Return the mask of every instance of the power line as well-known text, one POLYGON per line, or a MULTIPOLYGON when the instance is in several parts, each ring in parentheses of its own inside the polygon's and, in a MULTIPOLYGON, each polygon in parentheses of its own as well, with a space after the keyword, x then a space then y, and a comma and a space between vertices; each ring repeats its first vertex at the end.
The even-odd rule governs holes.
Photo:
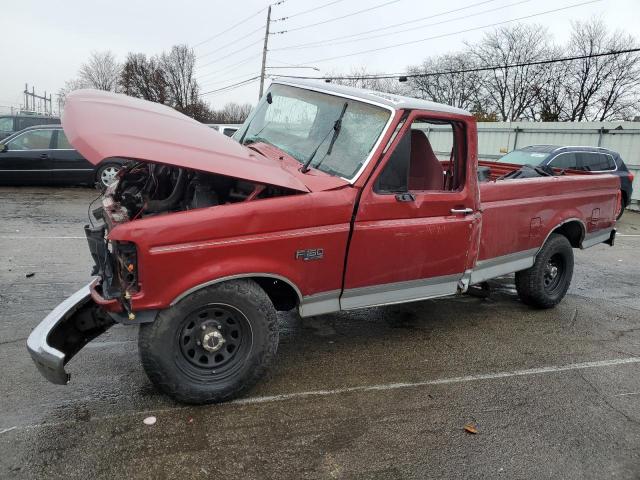
POLYGON ((200 66, 199 68, 203 68, 218 62, 229 57, 246 50, 251 47, 260 43, 264 40, 261 39, 257 39, 259 40, 253 42, 250 44, 236 50, 228 53, 223 56, 217 58, 201 65, 200 66))
POLYGON ((222 67, 221 69, 215 71, 211 71, 204 74, 196 77, 196 79, 201 79, 215 74, 228 73, 237 69, 238 67, 243 65, 260 56, 261 56, 261 53, 256 53, 236 63, 222 67))
POLYGON ((389 73, 372 75, 350 76, 326 76, 322 77, 314 76, 279 75, 278 77, 287 78, 318 80, 359 80, 382 79, 389 79, 401 77, 406 78, 418 78, 445 75, 489 71, 512 68, 541 65, 594 58, 640 52, 640 48, 620 50, 586 55, 543 60, 503 65, 497 65, 482 67, 477 67, 466 69, 419 73, 412 74, 398 73, 389 73))
MULTIPOLYGON (((374 39, 398 34, 421 29, 428 27, 440 25, 470 18, 500 10, 506 7, 510 7, 530 2, 532 0, 520 0, 513 3, 474 13, 456 17, 449 19, 408 28, 396 31, 349 40, 345 40, 334 42, 330 41, 336 39, 329 39, 322 42, 311 42, 307 44, 295 45, 272 49, 275 50, 304 49, 325 46, 331 46, 374 39)), ((393 26, 368 31, 342 37, 343 38, 352 37, 365 34, 365 33, 378 32, 392 27, 393 26)), ((483 4, 495 1, 496 0, 486 0, 478 4, 483 4)), ((422 20, 442 15, 445 13, 419 19, 422 20)), ((408 21, 403 24, 414 23, 419 20, 408 21)))
MULTIPOLYGON (((198 43, 193 45, 194 48, 199 46, 212 40, 228 32, 241 25, 248 20, 249 20, 267 10, 268 6, 267 6, 252 14, 223 31, 216 34, 198 43)), ((281 1, 277 3, 282 3, 281 1)))
POLYGON ((410 24, 429 19, 453 13, 496 1, 497 0, 485 0, 463 7, 420 18, 387 26, 369 30, 353 34, 345 35, 331 38, 320 41, 315 41, 296 45, 288 46, 272 49, 273 51, 286 49, 301 48, 312 45, 321 45, 326 42, 330 42, 334 40, 340 40, 359 36, 374 32, 376 32, 410 24))
MULTIPOLYGON (((245 73, 244 74, 233 76, 235 77, 229 77, 221 79, 216 79, 215 81, 211 82, 206 82, 203 84, 199 86, 203 87, 211 87, 222 83, 226 83, 235 80, 242 78, 244 78, 249 74, 245 73)), ((254 73, 255 75, 259 75, 259 73, 255 72, 254 73)))
POLYGON ((349 57, 360 55, 366 53, 370 53, 423 42, 430 40, 451 36, 501 25, 516 21, 523 20, 547 14, 561 11, 603 1, 604 0, 591 0, 568 6, 545 11, 512 19, 458 31, 410 41, 400 43, 346 54, 318 59, 314 59, 304 63, 306 65, 329 61, 349 57))
POLYGON ((277 19, 274 19, 273 22, 283 21, 289 19, 302 15, 318 10, 337 3, 344 1, 345 0, 334 0, 319 6, 300 12, 287 16, 282 17, 277 19))
POLYGON ((258 75, 230 85, 216 89, 205 92, 199 94, 199 96, 209 95, 229 90, 243 86, 253 82, 261 77, 258 75))
POLYGON ((321 25, 339 20, 374 10, 384 7, 391 4, 398 2, 402 0, 391 0, 381 4, 344 15, 337 17, 332 18, 322 21, 293 28, 288 29, 276 32, 273 32, 273 34, 277 34, 288 33, 316 26, 321 25))
POLYGON ((239 40, 243 40, 251 36, 260 31, 265 27, 262 24, 261 26, 250 32, 232 41, 225 44, 217 47, 216 49, 201 55, 198 55, 197 58, 203 58, 212 54, 217 53, 227 47, 236 44, 239 40))

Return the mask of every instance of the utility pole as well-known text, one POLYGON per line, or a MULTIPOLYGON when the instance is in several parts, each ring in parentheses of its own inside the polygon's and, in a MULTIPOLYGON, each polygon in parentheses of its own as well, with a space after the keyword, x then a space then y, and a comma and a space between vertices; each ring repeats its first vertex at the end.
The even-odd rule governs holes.
POLYGON ((263 50, 261 72, 260 78, 259 99, 263 96, 266 65, 266 61, 268 42, 270 23, 271 10, 271 6, 269 6, 268 9, 267 17, 265 34, 263 50))

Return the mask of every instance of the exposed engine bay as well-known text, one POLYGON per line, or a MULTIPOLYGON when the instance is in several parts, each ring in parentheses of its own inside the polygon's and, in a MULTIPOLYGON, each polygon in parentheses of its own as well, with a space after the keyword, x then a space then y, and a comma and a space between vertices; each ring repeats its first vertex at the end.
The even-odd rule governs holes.
POLYGON ((128 220, 132 220, 158 214, 181 211, 293 194, 295 192, 282 188, 258 184, 234 178, 177 167, 146 162, 131 162, 118 175, 119 180, 105 192, 102 208, 97 209, 94 214, 98 219, 103 218, 104 210, 109 210, 114 216, 113 220, 117 223, 128 220))

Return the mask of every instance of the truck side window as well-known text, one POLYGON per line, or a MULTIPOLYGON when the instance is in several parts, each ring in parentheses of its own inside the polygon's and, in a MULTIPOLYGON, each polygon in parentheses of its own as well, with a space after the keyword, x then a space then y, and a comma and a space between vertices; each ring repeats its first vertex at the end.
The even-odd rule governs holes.
POLYGON ((428 121, 420 119, 413 122, 400 140, 396 148, 391 154, 388 162, 375 185, 375 192, 382 193, 436 191, 451 191, 459 189, 462 185, 464 180, 463 148, 459 148, 464 141, 461 128, 449 122, 428 121))

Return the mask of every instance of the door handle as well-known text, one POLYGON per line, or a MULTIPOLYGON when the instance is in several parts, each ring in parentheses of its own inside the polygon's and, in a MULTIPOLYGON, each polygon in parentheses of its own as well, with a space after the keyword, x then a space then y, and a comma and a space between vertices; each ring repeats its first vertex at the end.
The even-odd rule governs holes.
POLYGON ((396 200, 400 202, 411 202, 415 201, 415 197, 413 194, 409 193, 399 193, 395 195, 396 200))
POLYGON ((450 210, 451 213, 455 215, 459 214, 466 215, 473 213, 473 209, 471 208, 466 208, 458 209, 454 208, 450 210))
POLYGON ((50 156, 46 153, 42 153, 41 155, 40 153, 40 158, 43 159, 48 159, 49 157, 50 156))

